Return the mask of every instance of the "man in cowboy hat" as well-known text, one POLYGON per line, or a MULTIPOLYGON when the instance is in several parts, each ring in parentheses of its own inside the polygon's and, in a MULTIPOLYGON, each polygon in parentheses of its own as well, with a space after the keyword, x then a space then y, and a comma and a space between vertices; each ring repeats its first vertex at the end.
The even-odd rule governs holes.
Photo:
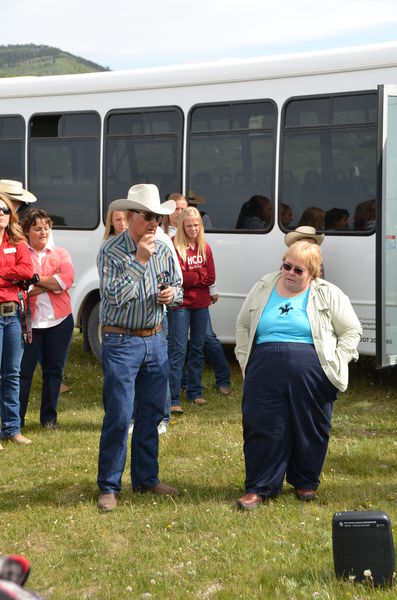
POLYGON ((17 213, 20 222, 29 208, 29 204, 36 202, 37 198, 31 193, 23 188, 22 183, 18 181, 6 179, 0 179, 0 192, 7 196, 12 202, 17 213))
POLYGON ((183 295, 181 277, 177 275, 171 252, 165 244, 155 238, 156 229, 161 220, 161 216, 173 213, 176 205, 173 200, 160 204, 159 190, 153 184, 139 184, 130 188, 127 198, 112 202, 113 210, 128 210, 128 229, 117 236, 108 239, 101 247, 98 257, 101 296, 100 319, 103 328, 102 341, 102 363, 104 375, 103 392, 103 402, 105 411, 100 441, 97 480, 100 491, 98 506, 99 510, 110 511, 116 507, 126 458, 128 431, 134 405, 134 427, 131 445, 131 477, 133 489, 137 491, 150 491, 157 494, 177 495, 179 490, 158 481, 158 434, 157 427, 163 416, 168 374, 167 345, 160 334, 165 305, 181 304, 183 295))

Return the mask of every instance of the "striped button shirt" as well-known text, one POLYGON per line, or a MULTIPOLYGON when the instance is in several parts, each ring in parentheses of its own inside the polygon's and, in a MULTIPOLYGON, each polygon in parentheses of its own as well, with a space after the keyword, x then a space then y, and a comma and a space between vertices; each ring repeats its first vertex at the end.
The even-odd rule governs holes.
POLYGON ((162 282, 174 287, 174 298, 169 306, 174 306, 182 303, 183 293, 181 277, 177 274, 171 252, 167 246, 162 242, 155 240, 156 252, 144 266, 135 259, 137 245, 132 238, 128 230, 103 242, 98 255, 97 264, 99 273, 101 302, 100 307, 100 320, 102 324, 121 327, 129 329, 152 328, 160 324, 163 318, 165 309, 163 305, 157 302, 158 287, 162 282))

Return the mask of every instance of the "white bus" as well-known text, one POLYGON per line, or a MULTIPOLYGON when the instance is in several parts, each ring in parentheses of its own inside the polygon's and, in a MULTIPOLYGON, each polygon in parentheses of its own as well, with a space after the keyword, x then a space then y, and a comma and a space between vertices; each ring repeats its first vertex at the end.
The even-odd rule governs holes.
MULTIPOLYGON (((99 356, 97 254, 103 235, 107 207, 113 199, 125 197, 131 185, 144 182, 156 183, 163 198, 170 192, 192 190, 206 201, 201 207, 211 222, 205 234, 214 252, 220 301, 211 308, 214 329, 225 344, 234 342, 236 317, 246 293, 262 274, 279 269, 284 247, 283 238, 288 229, 296 227, 306 209, 315 207, 327 215, 323 227, 327 236, 322 248, 326 278, 340 286, 351 299, 364 328, 360 352, 375 354, 375 205, 380 206, 382 137, 379 131, 383 85, 397 83, 397 43, 301 54, 124 71, 62 76, 0 79, 0 178, 21 180, 38 198, 38 206, 46 209, 53 217, 56 243, 69 249, 77 272, 71 299, 75 318, 83 333, 85 350, 91 348, 99 356), (236 228, 242 205, 255 196, 266 196, 271 202, 271 218, 256 229, 236 228), (336 207, 347 215, 347 228, 340 229, 328 219, 336 207), (292 219, 288 224, 281 222, 283 204, 291 209, 292 219)), ((397 354, 397 345, 387 331, 390 354, 397 354)), ((394 224, 388 232, 390 250, 394 233, 394 224)))

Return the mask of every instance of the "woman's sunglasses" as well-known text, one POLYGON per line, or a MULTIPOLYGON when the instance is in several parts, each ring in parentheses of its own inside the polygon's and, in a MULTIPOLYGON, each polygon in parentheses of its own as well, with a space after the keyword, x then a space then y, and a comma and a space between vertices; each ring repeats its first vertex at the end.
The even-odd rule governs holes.
POLYGON ((288 272, 292 270, 296 275, 301 276, 303 275, 304 271, 304 269, 297 267, 292 267, 288 262, 287 264, 286 262, 282 264, 282 268, 286 271, 288 272))
POLYGON ((9 207, 5 206, 0 206, 0 211, 3 212, 4 215, 8 215, 11 214, 11 209, 9 207))

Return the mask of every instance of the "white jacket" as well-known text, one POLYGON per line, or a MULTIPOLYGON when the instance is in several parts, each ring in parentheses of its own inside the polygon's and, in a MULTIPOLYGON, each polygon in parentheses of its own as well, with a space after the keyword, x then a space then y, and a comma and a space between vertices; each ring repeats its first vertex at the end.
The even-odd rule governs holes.
MULTIPOLYGON (((320 363, 326 375, 333 385, 341 391, 345 391, 348 384, 348 362, 358 359, 357 347, 362 333, 361 325, 348 297, 335 285, 324 280, 317 278, 311 282, 307 306, 307 313, 311 329, 314 344, 320 363)), ((235 354, 242 369, 244 369, 255 344, 255 335, 260 318, 273 289, 282 274, 279 272, 266 275, 254 285, 248 294, 237 317, 236 330, 236 343, 235 354)))

